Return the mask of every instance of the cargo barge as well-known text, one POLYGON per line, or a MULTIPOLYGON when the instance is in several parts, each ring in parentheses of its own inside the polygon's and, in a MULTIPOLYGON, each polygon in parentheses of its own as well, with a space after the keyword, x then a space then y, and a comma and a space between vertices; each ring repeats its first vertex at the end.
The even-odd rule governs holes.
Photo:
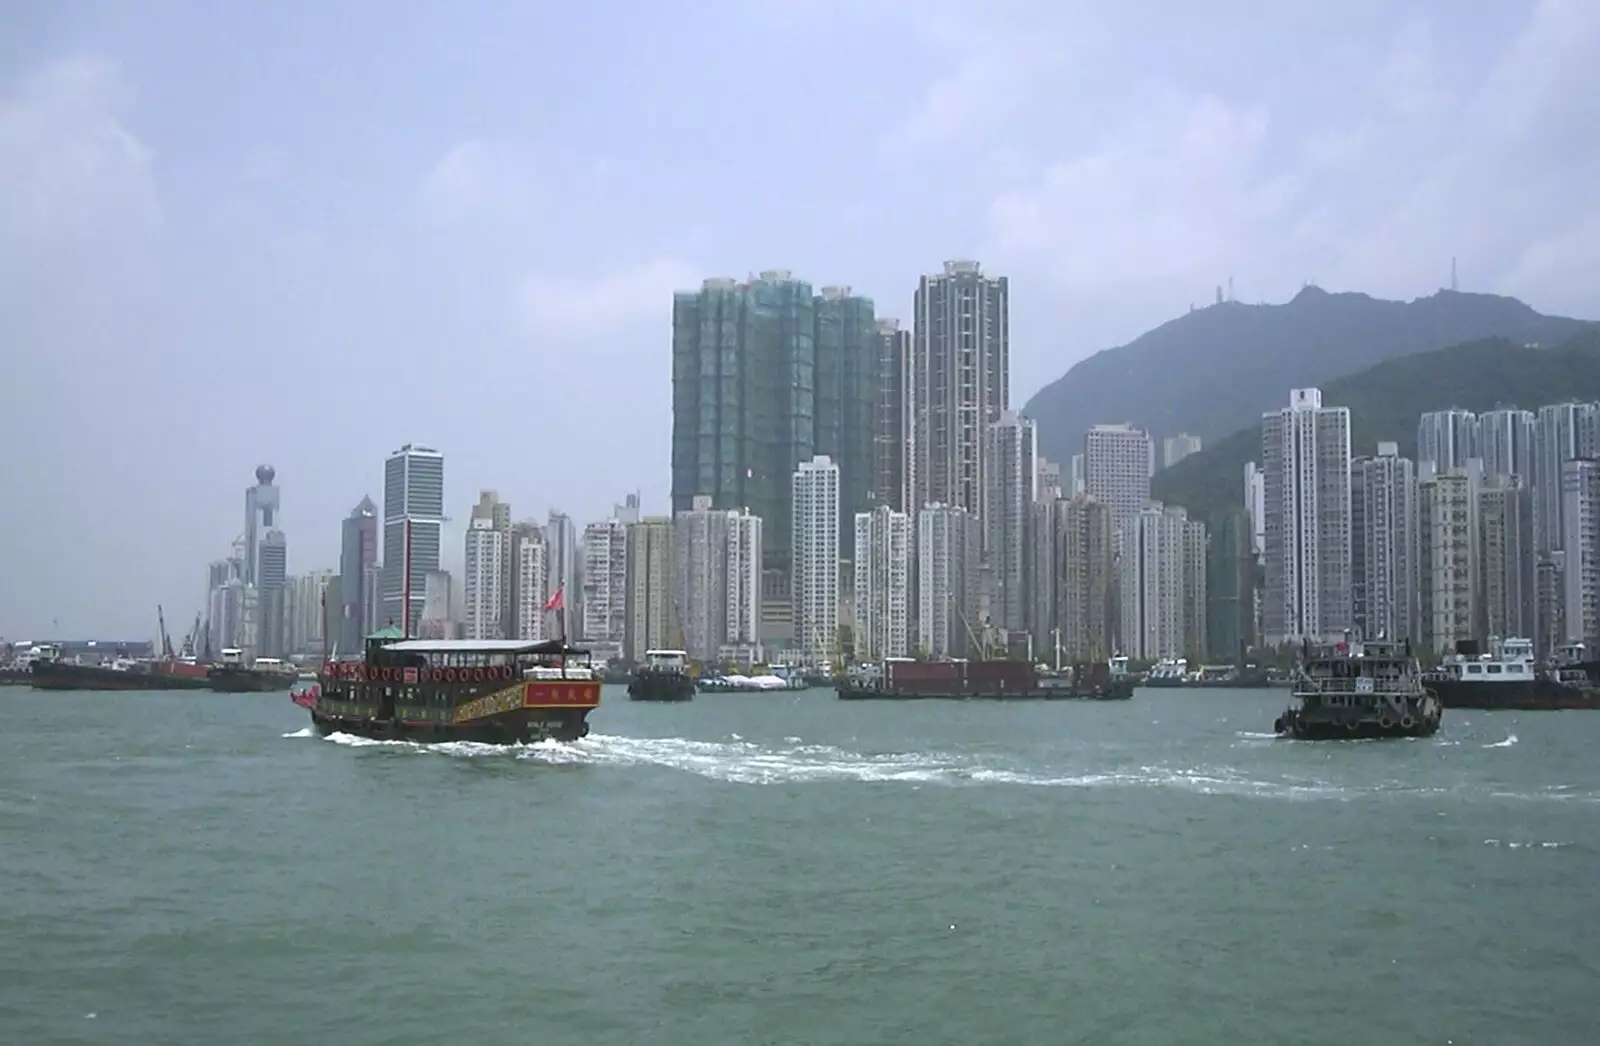
POLYGON ((1531 711, 1600 709, 1600 664, 1588 659, 1584 644, 1575 642, 1561 647, 1550 669, 1540 670, 1535 660, 1532 640, 1518 637, 1491 640, 1489 653, 1481 653, 1476 640, 1459 640, 1457 647, 1425 681, 1446 708, 1531 711))
POLYGON ((1293 704, 1273 724, 1278 735, 1299 740, 1330 740, 1426 737, 1438 732, 1443 709, 1437 696, 1424 684, 1417 659, 1409 641, 1354 641, 1347 639, 1337 643, 1303 643, 1302 658, 1293 681, 1293 704))
POLYGON ((208 684, 212 690, 224 693, 277 692, 289 690, 299 675, 293 667, 276 658, 256 658, 251 666, 244 663, 243 651, 237 648, 225 648, 219 652, 219 661, 207 670, 208 684))
POLYGON ((533 642, 518 640, 407 640, 394 628, 369 637, 363 659, 325 663, 314 687, 294 688, 290 700, 309 711, 313 727, 322 734, 344 733, 367 738, 431 743, 455 741, 495 744, 531 743, 544 740, 573 741, 588 735, 587 715, 600 703, 601 684, 592 671, 588 651, 571 648, 562 641, 533 642))
POLYGON ((171 659, 148 661, 119 657, 107 663, 86 664, 67 660, 37 660, 31 664, 28 683, 34 689, 50 691, 161 691, 210 689, 205 666, 192 662, 171 659))
MULTIPOLYGON (((857 666, 834 687, 841 700, 1130 700, 1133 693, 1133 679, 1107 662, 1082 663, 1059 675, 1041 675, 1032 663, 1009 660, 969 660, 921 661, 892 657, 880 665, 857 666)), ((1127 659, 1116 659, 1120 668, 1127 659)))

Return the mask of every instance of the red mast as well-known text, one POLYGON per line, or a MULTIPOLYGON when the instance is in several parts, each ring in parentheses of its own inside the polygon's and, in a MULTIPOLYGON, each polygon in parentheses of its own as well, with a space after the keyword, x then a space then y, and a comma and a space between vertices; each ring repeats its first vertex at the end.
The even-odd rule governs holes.
POLYGON ((403 583, 402 616, 402 637, 409 640, 411 579, 412 560, 411 555, 411 521, 408 515, 404 522, 403 566, 404 576, 403 583))

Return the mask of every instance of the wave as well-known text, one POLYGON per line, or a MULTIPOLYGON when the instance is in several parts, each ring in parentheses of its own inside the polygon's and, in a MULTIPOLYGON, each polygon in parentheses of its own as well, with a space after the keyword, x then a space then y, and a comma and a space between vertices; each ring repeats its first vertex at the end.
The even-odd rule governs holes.
POLYGON ((1509 733, 1502 741, 1484 744, 1482 747, 1487 749, 1500 748, 1506 748, 1514 746, 1518 743, 1518 736, 1514 733, 1509 733))

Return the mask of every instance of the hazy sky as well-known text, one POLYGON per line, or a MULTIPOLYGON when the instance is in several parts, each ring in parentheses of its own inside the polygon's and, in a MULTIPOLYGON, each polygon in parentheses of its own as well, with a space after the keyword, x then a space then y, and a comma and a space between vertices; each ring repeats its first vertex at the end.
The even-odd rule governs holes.
POLYGON ((986 2, 851 0, 558 4, 54 2, 0 7, 0 430, 5 460, 0 518, 0 634, 152 635, 157 601, 185 628, 202 601, 203 569, 242 531, 243 491, 260 461, 277 466, 292 571, 336 565, 338 521, 365 493, 380 495, 383 456, 408 439, 444 450, 452 515, 464 520, 480 486, 497 488, 521 518, 559 507, 587 521, 633 488, 663 511, 668 486, 670 293, 703 278, 784 266, 819 285, 843 282, 876 299, 879 315, 907 317, 918 274, 963 256, 1012 277, 1014 403, 1079 359, 1204 302, 1231 273, 1241 300, 1285 300, 1307 279, 1406 299, 1436 290, 1458 255, 1463 288, 1513 293, 1546 312, 1600 316, 1600 2, 1548 2, 986 2))

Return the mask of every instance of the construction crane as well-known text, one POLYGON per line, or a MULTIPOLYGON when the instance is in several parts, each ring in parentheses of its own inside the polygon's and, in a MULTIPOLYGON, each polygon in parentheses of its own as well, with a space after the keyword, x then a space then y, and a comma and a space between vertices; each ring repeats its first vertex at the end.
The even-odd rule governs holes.
POLYGON ((169 660, 175 659, 175 655, 164 620, 164 611, 158 603, 158 614, 159 636, 163 657, 169 660))

